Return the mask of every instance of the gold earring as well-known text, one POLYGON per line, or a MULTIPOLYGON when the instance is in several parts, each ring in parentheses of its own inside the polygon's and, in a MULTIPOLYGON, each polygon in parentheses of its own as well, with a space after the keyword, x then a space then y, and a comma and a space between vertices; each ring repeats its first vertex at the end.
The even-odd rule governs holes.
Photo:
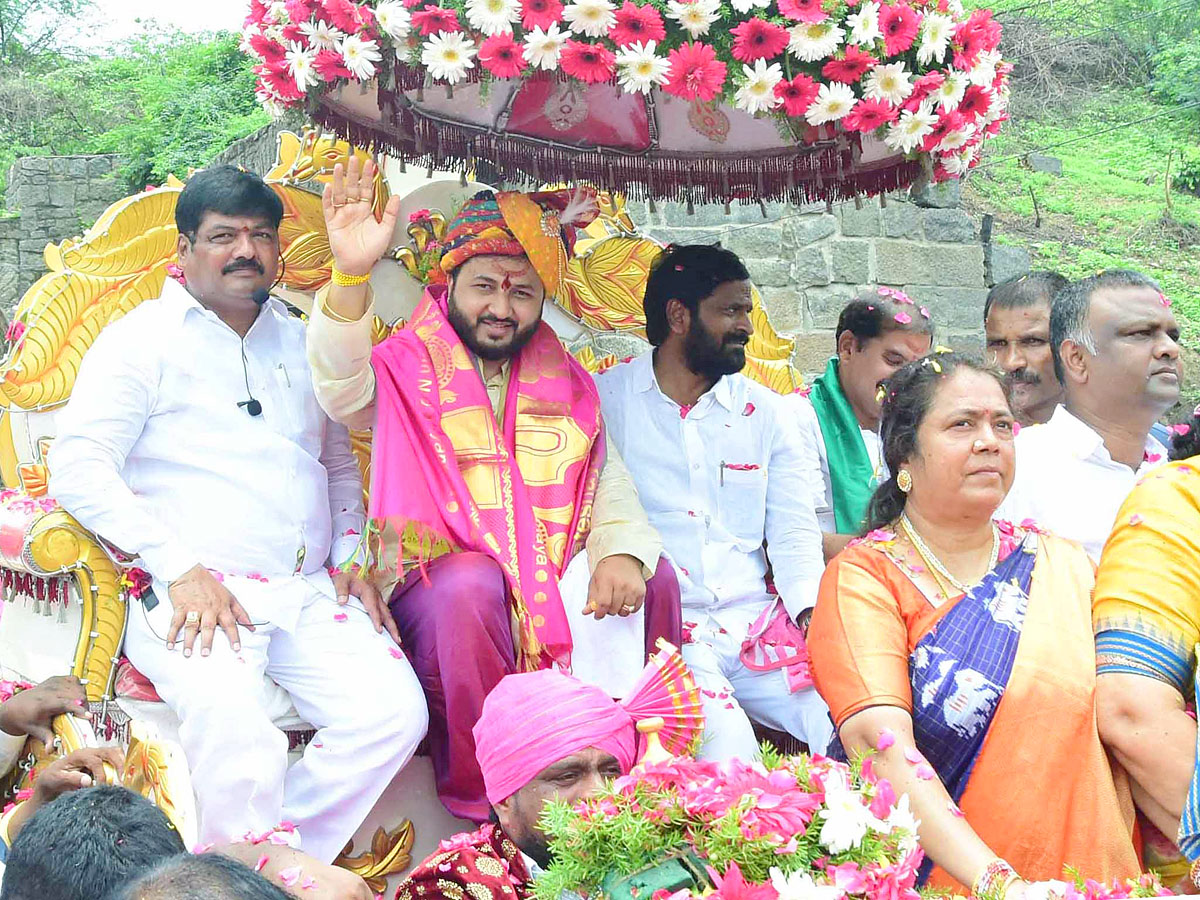
POLYGON ((911 473, 906 469, 901 469, 896 476, 896 483, 901 492, 906 494, 910 492, 913 484, 911 473))

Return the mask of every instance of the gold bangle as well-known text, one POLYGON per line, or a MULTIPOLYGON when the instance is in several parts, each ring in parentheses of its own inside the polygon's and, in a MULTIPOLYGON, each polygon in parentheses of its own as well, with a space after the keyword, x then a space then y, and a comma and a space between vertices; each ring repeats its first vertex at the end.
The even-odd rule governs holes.
POLYGON ((334 266, 331 271, 331 279, 333 283, 342 286, 351 287, 361 285, 367 283, 370 279, 370 273, 363 275, 351 275, 340 271, 334 266))
POLYGON ((1010 887, 1020 879, 1014 869, 1004 860, 997 856, 976 879, 971 889, 971 895, 979 900, 1002 900, 1010 887))

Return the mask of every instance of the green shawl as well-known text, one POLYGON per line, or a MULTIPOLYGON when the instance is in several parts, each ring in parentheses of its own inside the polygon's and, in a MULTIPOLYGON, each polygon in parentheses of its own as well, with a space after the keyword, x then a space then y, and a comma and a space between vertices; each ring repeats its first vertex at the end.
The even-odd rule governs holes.
POLYGON ((840 385, 837 356, 829 360, 825 373, 814 380, 809 396, 816 413, 826 449, 837 533, 856 534, 860 531, 873 490, 875 474, 854 412, 840 385))

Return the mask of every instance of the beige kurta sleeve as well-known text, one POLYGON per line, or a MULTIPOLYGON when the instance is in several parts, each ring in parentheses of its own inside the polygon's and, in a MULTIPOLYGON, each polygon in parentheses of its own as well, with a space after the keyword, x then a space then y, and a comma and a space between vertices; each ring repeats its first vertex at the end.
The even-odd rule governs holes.
POLYGON ((321 406, 330 417, 352 429, 371 428, 374 422, 376 385, 374 372, 371 366, 373 307, 373 298, 360 320, 352 321, 333 316, 325 308, 326 288, 319 292, 314 300, 307 330, 307 355, 312 375, 315 394, 321 406))
POLYGON ((592 527, 586 543, 590 568, 594 570, 599 561, 609 556, 624 554, 634 557, 642 563, 644 577, 649 578, 655 573, 662 550, 662 541, 656 530, 652 527, 639 499, 634 482, 610 437, 607 441, 607 454, 593 503, 592 527))

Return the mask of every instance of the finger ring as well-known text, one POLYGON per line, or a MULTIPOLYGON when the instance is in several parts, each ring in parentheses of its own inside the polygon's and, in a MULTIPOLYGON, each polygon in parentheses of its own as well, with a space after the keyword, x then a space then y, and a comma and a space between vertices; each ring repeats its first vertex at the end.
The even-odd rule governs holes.
POLYGON ((185 618, 185 624, 190 625, 195 625, 199 623, 200 619, 200 615, 198 611, 192 610, 186 613, 185 618))
POLYGON ((363 202, 367 199, 363 197, 354 197, 352 198, 348 198, 348 202, 352 202, 356 203, 359 202, 363 202))
POLYGON ((621 607, 621 611, 631 613, 635 611, 636 607, 634 605, 626 604, 621 607))
POLYGON ((345 206, 346 202, 345 201, 341 203, 334 203, 331 205, 335 208, 340 208, 345 206))

